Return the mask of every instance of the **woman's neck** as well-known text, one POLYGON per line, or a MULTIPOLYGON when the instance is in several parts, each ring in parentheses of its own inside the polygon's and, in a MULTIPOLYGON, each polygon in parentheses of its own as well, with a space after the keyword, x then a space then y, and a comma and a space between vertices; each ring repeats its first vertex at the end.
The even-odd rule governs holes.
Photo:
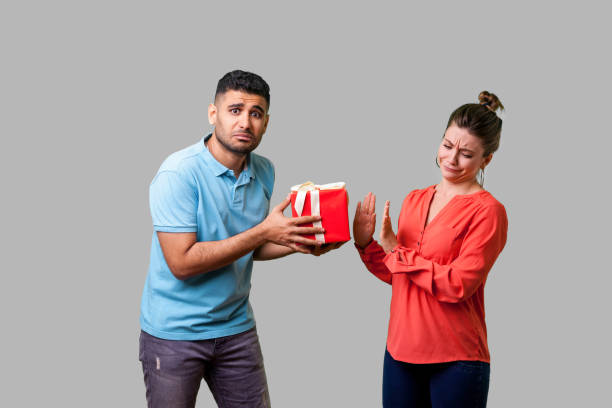
POLYGON ((460 183, 453 183, 443 178, 440 183, 436 185, 436 191, 441 194, 445 196, 465 195, 484 190, 476 180, 468 181, 460 183))

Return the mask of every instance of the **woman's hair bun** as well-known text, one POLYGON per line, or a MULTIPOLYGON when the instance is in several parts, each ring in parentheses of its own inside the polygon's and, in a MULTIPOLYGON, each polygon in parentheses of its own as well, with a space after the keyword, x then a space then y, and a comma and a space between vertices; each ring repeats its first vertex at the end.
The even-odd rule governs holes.
POLYGON ((480 104, 486 107, 493 112, 495 112, 499 109, 504 110, 504 106, 496 95, 487 91, 482 91, 478 97, 480 104))

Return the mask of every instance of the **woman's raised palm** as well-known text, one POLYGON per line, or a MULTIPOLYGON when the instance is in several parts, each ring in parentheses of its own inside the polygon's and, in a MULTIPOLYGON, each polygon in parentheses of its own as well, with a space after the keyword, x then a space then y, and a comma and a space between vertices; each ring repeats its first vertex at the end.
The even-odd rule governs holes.
POLYGON ((370 192, 364 198, 363 202, 358 202, 353 224, 353 234, 355 243, 359 246, 363 248, 368 245, 371 241, 375 230, 376 222, 375 204, 376 196, 370 192))

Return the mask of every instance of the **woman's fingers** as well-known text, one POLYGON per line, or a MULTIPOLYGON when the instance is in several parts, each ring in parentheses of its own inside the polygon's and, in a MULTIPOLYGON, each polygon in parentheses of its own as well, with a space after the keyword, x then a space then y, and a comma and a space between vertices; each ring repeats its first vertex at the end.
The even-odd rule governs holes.
POLYGON ((366 213, 369 211, 370 202, 371 198, 371 193, 368 193, 364 198, 363 202, 363 206, 361 207, 363 212, 366 213))
POLYGON ((389 214, 390 202, 387 200, 385 203, 382 225, 380 234, 382 238, 389 234, 394 234, 389 214))

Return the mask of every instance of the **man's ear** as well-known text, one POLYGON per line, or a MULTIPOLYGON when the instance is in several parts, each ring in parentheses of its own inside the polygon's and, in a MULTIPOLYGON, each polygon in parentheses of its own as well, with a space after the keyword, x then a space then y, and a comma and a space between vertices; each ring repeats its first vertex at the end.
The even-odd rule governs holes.
POLYGON ((208 119, 210 124, 214 126, 216 122, 217 109, 215 105, 212 102, 208 107, 208 119))

